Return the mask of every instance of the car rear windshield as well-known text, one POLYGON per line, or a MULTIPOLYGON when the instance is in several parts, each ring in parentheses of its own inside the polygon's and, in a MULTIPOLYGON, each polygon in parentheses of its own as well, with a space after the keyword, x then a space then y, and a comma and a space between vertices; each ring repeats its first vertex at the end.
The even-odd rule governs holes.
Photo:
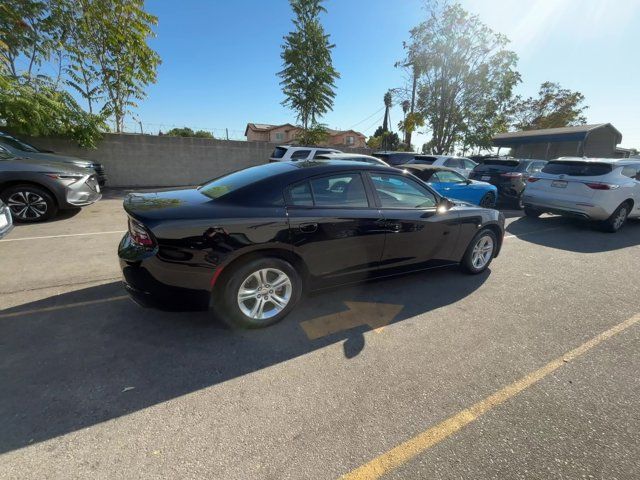
POLYGON ((280 147, 276 147, 273 152, 271 156, 271 158, 283 158, 287 150, 286 148, 280 147))
POLYGON ((245 169, 228 174, 208 182, 198 187, 199 191, 203 194, 213 199, 219 199, 226 196, 235 191, 262 180, 272 175, 279 170, 276 165, 286 168, 287 163, 282 163, 276 164, 272 163, 258 166, 245 169))
POLYGON ((406 163, 413 164, 425 164, 430 165, 434 163, 437 159, 436 157, 430 156, 420 155, 416 155, 413 159, 406 163))
POLYGON ((520 165, 520 162, 513 160, 488 160, 483 163, 478 165, 473 170, 477 172, 487 171, 485 172, 493 171, 508 172, 512 171, 517 170, 520 165))
POLYGON ((603 163, 598 163, 575 161, 552 161, 547 163, 542 170, 543 173, 560 175, 562 174, 572 176, 598 176, 605 175, 612 172, 613 168, 613 164, 603 163))
POLYGON ((19 150, 27 152, 33 152, 35 153, 40 152, 35 147, 25 142, 23 142, 13 137, 9 136, 5 134, 0 134, 0 143, 4 143, 8 145, 19 150))

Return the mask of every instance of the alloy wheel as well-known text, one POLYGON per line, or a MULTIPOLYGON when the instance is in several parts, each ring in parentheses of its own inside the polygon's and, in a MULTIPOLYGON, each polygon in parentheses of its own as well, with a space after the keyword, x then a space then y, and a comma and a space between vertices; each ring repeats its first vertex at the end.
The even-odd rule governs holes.
POLYGON ((616 230, 620 229, 625 222, 627 217, 628 213, 626 206, 622 206, 619 211, 613 222, 613 225, 616 230))
POLYGON ((7 204, 11 211, 12 215, 20 219, 27 220, 31 220, 39 218, 45 215, 48 208, 46 200, 42 197, 34 192, 25 190, 16 192, 7 198, 7 204))
POLYGON ((487 193, 482 199, 480 205, 481 207, 486 208, 490 208, 494 206, 495 204, 495 198, 493 194, 491 193, 487 193))
POLYGON ((488 235, 482 235, 477 241, 473 248, 472 253, 471 262, 474 268, 481 269, 487 265, 493 256, 494 244, 493 238, 488 235))
POLYGON ((244 315, 255 320, 267 320, 281 313, 288 305, 292 295, 293 288, 291 280, 283 271, 273 268, 265 268, 254 272, 247 277, 242 283, 237 294, 237 300, 238 306, 244 315))

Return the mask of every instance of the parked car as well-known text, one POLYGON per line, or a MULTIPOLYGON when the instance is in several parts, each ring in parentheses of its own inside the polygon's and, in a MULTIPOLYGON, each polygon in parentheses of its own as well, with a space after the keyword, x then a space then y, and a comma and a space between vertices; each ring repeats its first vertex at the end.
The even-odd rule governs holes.
POLYGON ((0 199, 0 239, 7 235, 13 227, 12 217, 9 209, 0 199))
POLYGON ((470 179, 488 182, 496 186, 498 190, 498 201, 506 202, 519 209, 523 209, 522 194, 525 188, 527 178, 531 175, 540 172, 546 163, 546 161, 542 160, 502 159, 487 159, 483 163, 476 166, 469 176, 470 179))
POLYGON ((339 150, 322 147, 315 147, 282 145, 275 148, 269 160, 271 162, 278 162, 302 160, 308 160, 316 158, 319 155, 331 153, 343 153, 339 150))
POLYGON ((54 163, 58 162, 72 165, 76 167, 89 168, 95 170, 99 185, 104 186, 106 183, 106 178, 105 170, 102 164, 66 155, 55 154, 54 152, 50 151, 41 150, 32 145, 25 142, 3 132, 0 132, 0 151, 14 156, 39 161, 54 163))
POLYGON ((204 307, 211 303, 222 319, 233 325, 252 328, 270 325, 280 320, 290 312, 303 292, 324 286, 446 265, 461 264, 467 272, 483 272, 500 250, 504 233, 504 216, 495 210, 454 203, 444 198, 409 173, 386 167, 359 162, 318 160, 311 162, 282 162, 260 165, 229 174, 193 189, 131 194, 124 200, 124 208, 129 217, 129 229, 120 242, 118 252, 126 288, 135 299, 148 306, 180 301, 204 307))
POLYGON ((489 183, 475 180, 469 180, 454 170, 446 167, 440 167, 428 165, 414 164, 409 164, 398 167, 408 171, 420 179, 443 196, 451 199, 455 199, 468 202, 486 208, 494 208, 497 198, 497 188, 489 183))
POLYGON ((383 161, 388 165, 393 166, 397 166, 405 164, 412 160, 418 154, 415 152, 384 151, 383 151, 373 152, 373 156, 383 161))
POLYGON ((0 198, 9 207, 14 221, 29 223, 43 221, 53 218, 59 210, 71 209, 92 204, 101 198, 100 189, 95 172, 90 169, 76 167, 68 163, 58 162, 46 162, 14 157, 5 153, 0 153, 0 198))
POLYGON ((531 217, 537 217, 546 212, 600 222, 601 226, 608 232, 616 232, 623 226, 628 218, 640 218, 640 159, 632 160, 572 158, 568 157, 551 161, 545 165, 541 172, 529 177, 523 198, 525 214, 531 217))
POLYGON ((342 160, 357 161, 375 165, 379 165, 386 166, 387 164, 378 158, 367 155, 362 154, 340 153, 330 153, 328 154, 322 154, 316 155, 315 159, 324 160, 342 160))
POLYGON ((441 155, 417 155, 410 161, 406 163, 411 164, 418 164, 448 167, 455 170, 468 179, 470 172, 479 164, 469 159, 464 157, 457 157, 441 155))

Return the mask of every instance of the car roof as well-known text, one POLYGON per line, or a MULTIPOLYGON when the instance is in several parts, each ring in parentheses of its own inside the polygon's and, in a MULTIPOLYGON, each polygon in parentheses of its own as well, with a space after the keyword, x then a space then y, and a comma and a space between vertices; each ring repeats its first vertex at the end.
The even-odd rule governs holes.
POLYGON ((429 165, 427 164, 403 164, 405 165, 400 165, 395 168, 402 168, 418 170, 423 171, 451 171, 455 172, 455 169, 449 168, 449 167, 429 165))
POLYGON ((416 152, 396 151, 378 151, 374 152, 374 154, 375 155, 381 154, 379 155, 386 154, 399 154, 414 155, 418 155, 420 154, 416 152))
POLYGON ((311 149, 319 149, 328 150, 332 152, 339 153, 340 153, 340 151, 336 149, 329 147, 314 146, 284 145, 278 145, 277 148, 281 148, 294 150, 311 149))
POLYGON ((360 158, 373 160, 376 162, 385 163, 381 160, 372 156, 364 154, 353 153, 335 152, 327 153, 320 154, 320 158, 329 160, 334 159, 341 159, 360 158))
POLYGON ((596 158, 574 157, 560 157, 551 161, 557 162, 568 161, 574 162, 595 163, 604 163, 625 165, 638 163, 639 159, 635 160, 631 159, 605 158, 596 158))

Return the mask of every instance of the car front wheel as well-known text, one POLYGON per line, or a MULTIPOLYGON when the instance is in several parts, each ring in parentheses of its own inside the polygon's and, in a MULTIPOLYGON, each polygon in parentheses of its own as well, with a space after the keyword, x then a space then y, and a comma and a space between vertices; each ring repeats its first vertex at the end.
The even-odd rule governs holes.
POLYGON ((492 192, 487 192, 482 198, 479 205, 484 208, 494 208, 496 203, 496 197, 494 193, 492 192))
POLYGON ((223 307, 220 313, 223 321, 232 327, 249 328, 260 328, 275 324, 284 318, 293 308, 301 296, 302 290, 302 283, 299 274, 290 263, 282 259, 270 257, 251 261, 235 269, 229 276, 228 280, 224 286, 219 299, 223 307))
POLYGON ((469 273, 476 274, 483 272, 488 267, 495 255, 498 244, 496 235, 491 229, 483 229, 474 236, 467 249, 463 258, 462 263, 463 268, 469 273))
POLYGON ((10 187, 3 191, 1 196, 4 202, 8 206, 15 221, 21 223, 33 223, 47 220, 54 217, 57 211, 57 206, 52 196, 45 190, 34 185, 25 184, 10 187))

